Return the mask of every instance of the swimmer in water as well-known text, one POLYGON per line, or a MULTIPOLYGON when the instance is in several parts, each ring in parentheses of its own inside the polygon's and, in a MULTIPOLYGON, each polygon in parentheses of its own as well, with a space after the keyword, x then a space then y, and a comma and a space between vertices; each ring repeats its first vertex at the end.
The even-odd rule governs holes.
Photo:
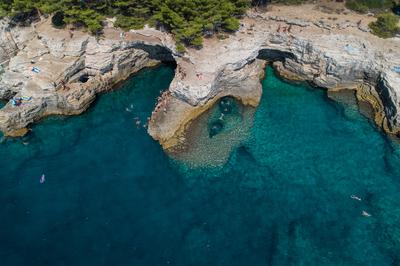
POLYGON ((350 195, 351 199, 358 200, 358 201, 362 201, 362 199, 361 198, 356 196, 357 195, 351 195, 351 197, 350 195))
POLYGON ((45 176, 43 173, 40 178, 40 182, 42 185, 45 181, 45 176))
POLYGON ((362 213, 363 216, 365 217, 369 217, 372 215, 367 212, 363 210, 362 213))

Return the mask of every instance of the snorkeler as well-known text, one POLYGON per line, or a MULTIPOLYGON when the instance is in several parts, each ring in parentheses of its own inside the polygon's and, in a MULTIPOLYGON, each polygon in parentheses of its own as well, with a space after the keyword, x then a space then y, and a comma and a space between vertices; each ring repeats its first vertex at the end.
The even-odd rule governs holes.
POLYGON ((357 195, 351 195, 351 197, 350 195, 351 199, 358 200, 358 201, 362 201, 362 199, 361 198, 356 196, 357 195))
POLYGON ((362 213, 363 216, 365 217, 369 217, 372 215, 367 212, 363 210, 362 213))

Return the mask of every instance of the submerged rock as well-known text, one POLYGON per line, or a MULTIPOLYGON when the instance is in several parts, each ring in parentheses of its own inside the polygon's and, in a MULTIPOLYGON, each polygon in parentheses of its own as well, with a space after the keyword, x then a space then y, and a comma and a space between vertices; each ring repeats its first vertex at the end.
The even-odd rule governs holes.
POLYGON ((230 114, 232 111, 234 103, 234 98, 230 96, 226 96, 222 98, 221 99, 219 103, 219 109, 222 114, 230 114))
POLYGON ((220 133, 223 129, 223 122, 221 120, 217 120, 217 121, 212 122, 209 129, 209 137, 211 138, 216 135, 220 133))

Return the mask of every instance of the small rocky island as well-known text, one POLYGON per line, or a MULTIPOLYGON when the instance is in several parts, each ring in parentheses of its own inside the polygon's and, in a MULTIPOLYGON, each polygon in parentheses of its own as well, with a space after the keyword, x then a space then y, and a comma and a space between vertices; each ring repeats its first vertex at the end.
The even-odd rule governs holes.
POLYGON ((110 90, 133 74, 146 67, 154 66, 162 62, 176 62, 175 76, 168 90, 162 94, 148 123, 148 133, 167 150, 185 142, 185 130, 189 124, 223 97, 231 96, 250 106, 257 107, 262 93, 260 80, 263 76, 266 64, 272 64, 279 75, 290 80, 306 81, 317 87, 326 89, 330 92, 349 90, 353 91, 359 103, 368 105, 378 126, 390 134, 400 136, 400 38, 383 39, 371 34, 368 24, 376 19, 372 16, 364 15, 348 11, 338 13, 321 10, 315 3, 300 6, 288 6, 274 5, 265 10, 249 10, 240 21, 240 29, 234 33, 205 38, 201 49, 187 47, 185 52, 181 51, 170 33, 147 27, 141 30, 132 30, 125 32, 114 26, 114 19, 107 19, 102 36, 94 36, 82 30, 57 29, 52 26, 50 18, 44 18, 27 26, 11 26, 9 18, 0 21, 0 61, 2 66, 0 77, 0 98, 8 103, 0 110, 0 129, 7 136, 21 136, 27 133, 30 125, 50 115, 75 115, 84 112, 100 93, 110 90))

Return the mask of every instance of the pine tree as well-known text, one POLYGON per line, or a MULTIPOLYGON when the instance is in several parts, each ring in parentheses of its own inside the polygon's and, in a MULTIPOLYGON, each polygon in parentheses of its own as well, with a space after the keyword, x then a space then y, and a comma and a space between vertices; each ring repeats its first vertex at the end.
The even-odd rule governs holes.
POLYGON ((116 17, 116 21, 115 25, 126 30, 142 28, 146 24, 154 26, 161 26, 176 35, 177 41, 181 44, 192 45, 201 48, 203 35, 209 35, 219 31, 235 31, 240 26, 237 18, 241 16, 250 5, 250 0, 1 0, 0 7, 0 15, 22 16, 25 17, 32 13, 47 14, 53 14, 57 12, 57 24, 62 25, 65 23, 86 27, 93 33, 97 34, 101 33, 102 27, 102 22, 105 17, 116 17))

